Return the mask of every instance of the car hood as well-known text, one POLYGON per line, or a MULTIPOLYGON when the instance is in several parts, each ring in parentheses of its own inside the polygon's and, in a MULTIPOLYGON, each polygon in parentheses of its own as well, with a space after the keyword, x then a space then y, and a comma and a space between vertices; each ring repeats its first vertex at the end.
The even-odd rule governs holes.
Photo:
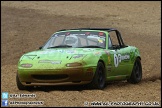
POLYGON ((101 55, 101 50, 104 50, 100 48, 53 48, 51 49, 46 49, 34 51, 30 52, 25 54, 20 58, 19 65, 26 63, 33 64, 33 65, 37 65, 37 67, 48 65, 48 66, 52 64, 52 65, 56 65, 60 67, 64 66, 68 63, 83 62, 83 59, 87 56, 88 56, 87 59, 94 58, 96 59, 92 59, 96 61, 99 57, 100 53, 101 55))
POLYGON ((73 58, 75 59, 76 58, 83 58, 85 55, 90 54, 95 54, 97 53, 102 49, 98 48, 60 48, 62 49, 58 48, 54 48, 52 49, 48 49, 33 51, 25 54, 23 55, 29 57, 27 58, 32 58, 33 60, 37 58, 40 59, 49 59, 53 60, 58 59, 67 59, 69 60, 73 58))

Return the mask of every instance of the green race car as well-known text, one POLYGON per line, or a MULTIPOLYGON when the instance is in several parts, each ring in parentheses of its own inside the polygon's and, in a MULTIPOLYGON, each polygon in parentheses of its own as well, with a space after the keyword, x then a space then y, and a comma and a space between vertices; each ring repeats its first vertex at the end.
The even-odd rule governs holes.
POLYGON ((105 87, 105 83, 109 81, 126 80, 131 83, 137 83, 141 81, 142 77, 142 72, 141 59, 139 51, 135 46, 131 46, 125 45, 122 38, 120 33, 117 29, 111 28, 79 28, 77 29, 60 30, 54 33, 47 42, 46 44, 39 48, 39 50, 30 52, 23 55, 20 59, 18 63, 18 71, 16 77, 17 86, 19 90, 27 89, 36 86, 62 85, 80 85, 87 84, 92 87, 96 89, 102 89, 105 87))

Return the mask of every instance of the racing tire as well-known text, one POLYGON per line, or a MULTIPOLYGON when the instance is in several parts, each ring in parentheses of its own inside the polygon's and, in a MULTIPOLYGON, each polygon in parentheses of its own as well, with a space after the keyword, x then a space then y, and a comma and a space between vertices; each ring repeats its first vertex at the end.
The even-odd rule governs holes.
POLYGON ((90 84, 91 87, 95 89, 103 89, 105 86, 105 79, 106 81, 105 72, 105 68, 102 62, 98 62, 98 63, 95 74, 94 75, 92 82, 90 84))
POLYGON ((33 89, 33 86, 26 86, 22 85, 22 84, 19 79, 18 74, 16 76, 16 80, 17 86, 19 90, 29 90, 33 89))
POLYGON ((140 82, 142 78, 142 69, 141 60, 138 58, 137 58, 134 64, 133 69, 131 75, 132 76, 128 79, 126 80, 130 83, 135 84, 140 82))

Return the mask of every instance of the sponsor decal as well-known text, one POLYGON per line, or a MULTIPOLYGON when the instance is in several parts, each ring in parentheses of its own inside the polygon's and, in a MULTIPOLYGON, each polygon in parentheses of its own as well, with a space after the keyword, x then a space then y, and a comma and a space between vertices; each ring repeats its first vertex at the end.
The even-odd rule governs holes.
POLYGON ((41 60, 37 63, 46 63, 57 64, 61 64, 61 61, 59 60, 56 61, 52 60, 41 60))
POLYGON ((57 50, 58 52, 63 53, 65 51, 63 50, 57 50))
POLYGON ((99 44, 100 43, 103 43, 103 40, 102 39, 98 39, 99 44))
POLYGON ((103 36, 104 33, 103 32, 99 32, 99 36, 103 36))
POLYGON ((108 59, 108 64, 111 64, 111 58, 109 54, 108 59))
POLYGON ((105 49, 105 53, 108 55, 110 55, 110 52, 106 50, 105 49))
POLYGON ((87 32, 84 34, 89 35, 90 35, 90 32, 87 32))
POLYGON ((101 52, 94 52, 94 55, 101 55, 101 52))
POLYGON ((67 50, 66 53, 71 54, 73 54, 77 51, 73 50, 67 50))
POLYGON ((73 57, 74 59, 78 58, 83 57, 83 54, 77 54, 79 55, 74 55, 73 57))
POLYGON ((124 60, 129 60, 130 59, 130 55, 128 54, 123 54, 125 55, 117 54, 119 55, 115 54, 114 55, 114 63, 115 67, 118 67, 119 63, 124 60))
POLYGON ((64 35, 66 36, 70 35, 70 32, 68 32, 64 35))
POLYGON ((45 51, 39 53, 41 54, 49 54, 57 52, 54 50, 52 51, 45 51))

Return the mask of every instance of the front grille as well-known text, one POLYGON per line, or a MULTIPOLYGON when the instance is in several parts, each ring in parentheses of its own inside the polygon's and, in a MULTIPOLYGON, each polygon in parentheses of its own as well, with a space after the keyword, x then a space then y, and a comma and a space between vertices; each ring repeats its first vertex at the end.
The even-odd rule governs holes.
POLYGON ((58 80, 68 78, 68 75, 64 74, 60 74, 58 75, 33 75, 31 76, 35 79, 42 80, 58 80))

